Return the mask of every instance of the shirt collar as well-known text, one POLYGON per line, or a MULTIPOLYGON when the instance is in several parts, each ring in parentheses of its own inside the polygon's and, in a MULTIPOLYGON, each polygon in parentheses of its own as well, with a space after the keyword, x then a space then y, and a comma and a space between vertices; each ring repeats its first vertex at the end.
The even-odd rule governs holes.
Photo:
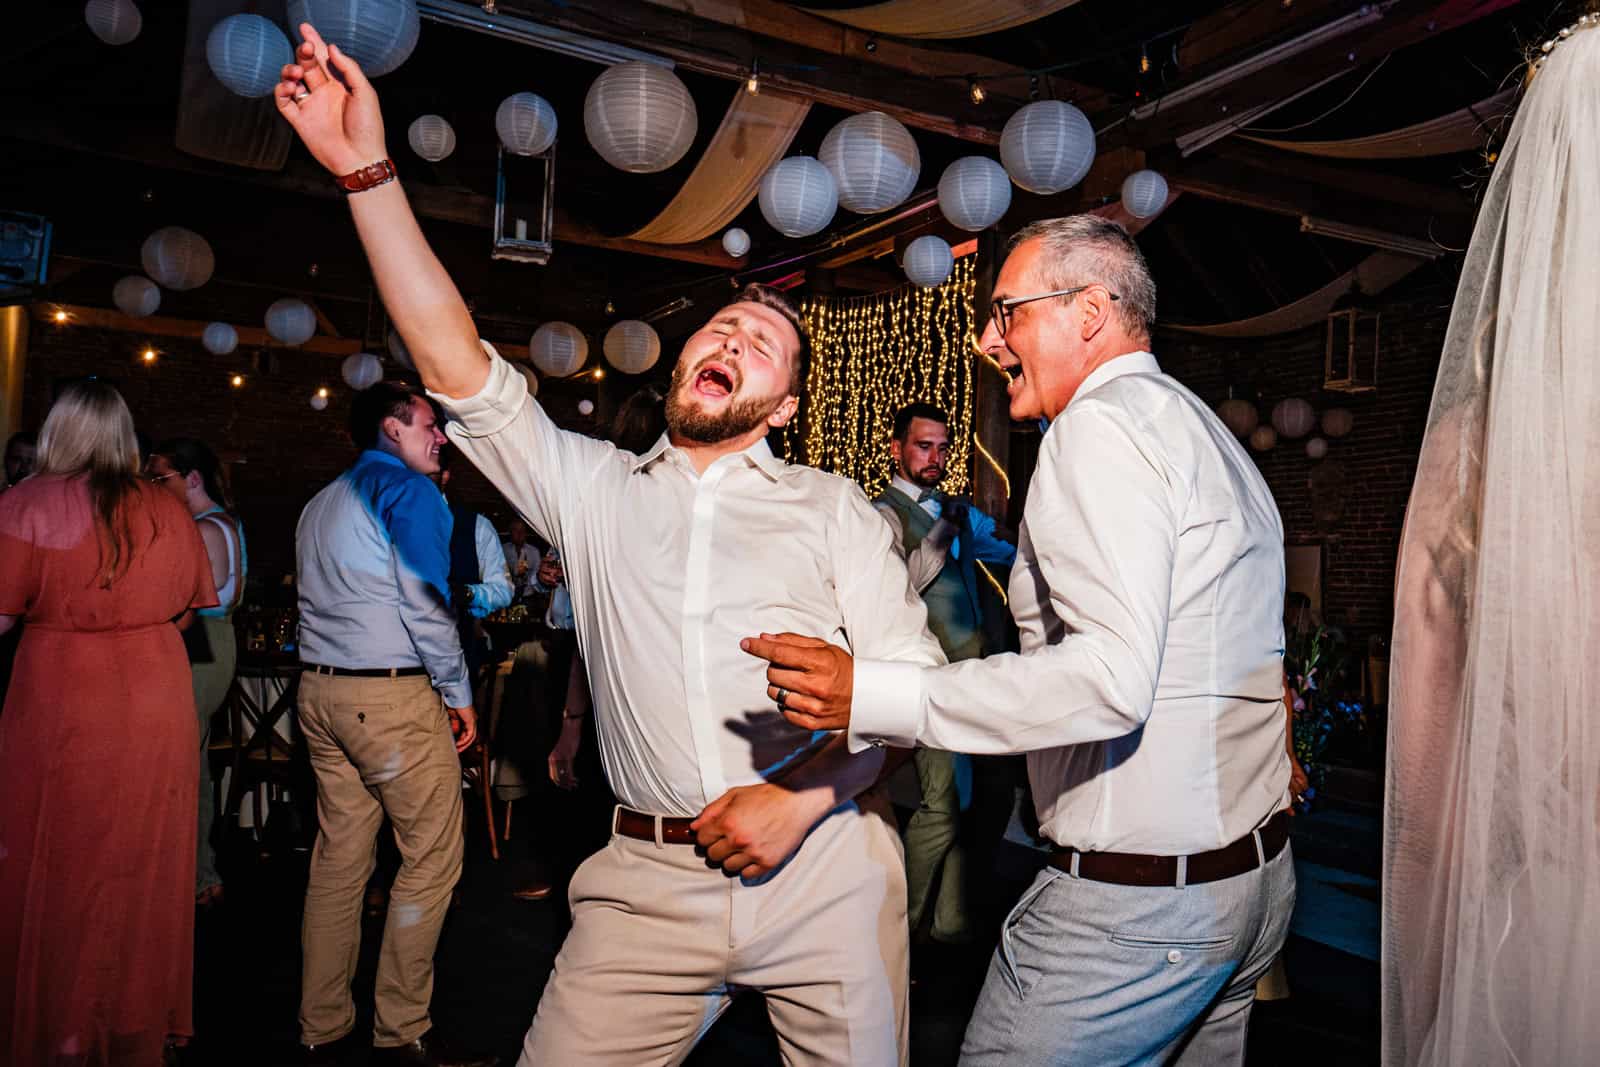
MULTIPOLYGON (((771 480, 777 481, 785 472, 790 465, 774 455, 766 439, 762 438, 741 452, 730 455, 743 457, 748 464, 756 467, 771 480)), ((641 471, 671 451, 676 451, 670 443, 667 433, 663 434, 649 450, 635 460, 632 469, 635 473, 641 471)), ((722 457, 721 462, 729 457, 722 457)))
POLYGON ((1080 384, 1068 406, 1091 393, 1095 389, 1118 377, 1133 374, 1161 374, 1161 369, 1154 355, 1146 351, 1136 351, 1114 357, 1099 366, 1080 384))
POLYGON ((897 474, 891 479, 891 486, 899 491, 914 502, 920 503, 919 497, 923 491, 921 487, 897 474))

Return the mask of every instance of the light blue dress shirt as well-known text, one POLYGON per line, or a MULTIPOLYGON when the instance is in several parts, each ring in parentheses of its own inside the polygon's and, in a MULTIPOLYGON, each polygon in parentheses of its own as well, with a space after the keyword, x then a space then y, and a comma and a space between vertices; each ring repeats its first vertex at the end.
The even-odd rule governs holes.
POLYGON ((471 706, 472 690, 449 597, 449 549, 452 519, 445 500, 431 481, 386 453, 367 449, 350 469, 317 494, 301 514, 296 533, 300 618, 300 656, 303 663, 358 669, 423 666, 449 707, 471 706))

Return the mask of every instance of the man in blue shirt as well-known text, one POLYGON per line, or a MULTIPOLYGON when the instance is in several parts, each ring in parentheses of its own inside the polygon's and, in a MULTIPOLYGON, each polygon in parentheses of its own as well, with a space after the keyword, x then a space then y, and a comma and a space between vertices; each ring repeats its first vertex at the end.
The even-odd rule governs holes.
POLYGON ((403 865, 393 885, 377 976, 373 1063, 489 1064, 448 1051, 430 1027, 433 952, 462 863, 460 751, 474 743, 476 731, 471 684, 450 600, 449 567, 452 520, 445 500, 432 481, 445 440, 428 400, 411 388, 381 382, 355 395, 350 416, 351 438, 363 451, 353 467, 314 497, 301 515, 296 534, 302 674, 297 708, 318 782, 319 833, 312 859, 303 923, 302 1041, 314 1055, 350 1033, 356 1020, 350 987, 359 951, 362 894, 374 866, 375 839, 385 813, 393 823, 403 865))

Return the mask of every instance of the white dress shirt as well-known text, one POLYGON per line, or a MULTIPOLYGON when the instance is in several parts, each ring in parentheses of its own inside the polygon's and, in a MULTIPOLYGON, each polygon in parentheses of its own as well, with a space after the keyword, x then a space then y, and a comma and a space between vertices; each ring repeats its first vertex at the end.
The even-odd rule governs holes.
POLYGON ((1206 405, 1141 352, 1114 358, 1090 375, 1046 433, 1028 495, 1009 592, 1023 651, 932 670, 856 659, 851 743, 914 744, 970 753, 1027 752, 1040 827, 1053 842, 1082 849, 1178 856, 1219 847, 1247 834, 1289 803, 1282 679, 1283 533, 1276 505, 1260 474, 1235 438, 1206 405))
POLYGON ((519 598, 524 597, 537 587, 537 570, 541 560, 540 550, 533 544, 526 542, 520 547, 508 540, 502 544, 504 559, 514 586, 514 597, 519 598), (528 565, 526 573, 518 574, 517 563, 525 561, 528 565))
POLYGON ((714 462, 703 475, 664 437, 643 457, 557 427, 527 391, 525 382, 485 343, 492 361, 486 386, 470 399, 437 398, 452 412, 451 439, 561 554, 580 648, 589 672, 603 764, 618 800, 633 808, 664 815, 693 816, 731 787, 757 783, 816 740, 812 733, 790 725, 766 695, 765 662, 740 650, 740 639, 765 631, 819 634, 863 657, 928 665, 945 660, 882 520, 853 481, 776 459, 764 441, 714 462))

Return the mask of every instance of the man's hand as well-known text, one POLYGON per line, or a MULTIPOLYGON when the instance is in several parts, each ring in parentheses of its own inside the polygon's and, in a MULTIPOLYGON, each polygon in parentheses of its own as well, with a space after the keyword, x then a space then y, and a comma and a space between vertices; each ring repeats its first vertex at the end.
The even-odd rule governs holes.
POLYGON ((388 157, 377 95, 357 64, 334 45, 326 44, 309 22, 299 26, 303 42, 295 53, 295 62, 283 67, 280 82, 274 89, 275 104, 319 163, 336 176, 348 174, 388 157))
POLYGON ((853 690, 853 660, 849 653, 820 639, 788 633, 774 635, 763 633, 760 637, 741 640, 742 651, 769 661, 767 696, 776 702, 791 723, 809 730, 832 730, 848 728, 853 690))
POLYGON ((452 733, 455 738, 455 748, 458 753, 465 752, 476 740, 476 720, 474 708, 470 705, 462 708, 447 708, 452 733))
POLYGON ((762 876, 782 864, 799 848, 807 833, 829 810, 833 799, 825 788, 796 792, 770 782, 757 785, 733 788, 707 806, 691 824, 710 863, 720 867, 729 875, 750 878, 762 876))
MULTIPOLYGON (((1308 775, 1296 757, 1291 753, 1291 779, 1289 787, 1291 796, 1294 802, 1299 802, 1310 787, 1308 775)), ((1294 807, 1291 803, 1290 812, 1294 814, 1294 807)))
POLYGON ((965 496, 940 495, 941 509, 941 518, 945 519, 957 528, 958 532, 965 529, 968 510, 972 502, 965 496))
POLYGON ((548 556, 541 560, 536 576, 539 583, 545 587, 552 589, 564 581, 564 572, 560 561, 548 556))
POLYGON ((575 759, 580 747, 582 735, 582 716, 568 716, 564 714, 561 731, 556 744, 548 756, 548 773, 553 784, 562 789, 569 790, 575 789, 579 785, 575 770, 575 759))

